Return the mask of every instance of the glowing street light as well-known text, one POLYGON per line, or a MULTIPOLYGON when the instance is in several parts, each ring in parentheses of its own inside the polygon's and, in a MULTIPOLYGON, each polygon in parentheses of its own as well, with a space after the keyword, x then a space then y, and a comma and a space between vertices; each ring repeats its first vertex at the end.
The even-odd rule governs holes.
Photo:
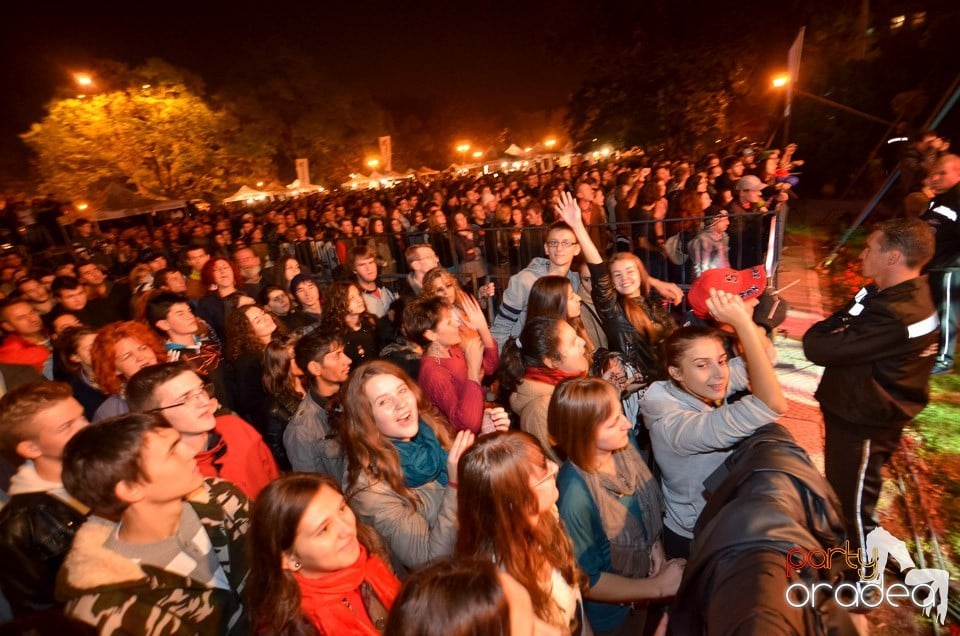
POLYGON ((88 87, 93 85, 93 80, 90 74, 86 73, 74 73, 74 79, 77 84, 82 87, 88 87))
POLYGON ((462 158, 461 163, 466 163, 466 157, 467 153, 471 148, 470 142, 464 142, 456 146, 456 151, 460 153, 462 158))
POLYGON ((782 88, 786 86, 789 81, 789 76, 785 74, 775 76, 771 83, 774 88, 782 88))
POLYGON ((556 144, 557 143, 556 139, 553 138, 549 138, 544 141, 544 146, 547 148, 553 148, 556 144))
POLYGON ((88 209, 88 204, 86 203, 80 203, 76 205, 76 208, 81 211, 88 209))
POLYGON ((380 165, 380 161, 379 160, 375 158, 370 158, 366 163, 367 166, 373 169, 375 169, 380 165))
POLYGON ((472 153, 473 158, 479 159, 480 158, 483 156, 483 152, 481 151, 474 151, 476 152, 472 153))

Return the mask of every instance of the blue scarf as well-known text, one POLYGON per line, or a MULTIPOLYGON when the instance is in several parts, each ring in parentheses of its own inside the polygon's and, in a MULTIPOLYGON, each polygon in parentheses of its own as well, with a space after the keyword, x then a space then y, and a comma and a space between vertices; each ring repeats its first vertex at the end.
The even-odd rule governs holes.
POLYGON ((446 487, 448 483, 448 477, 446 465, 448 452, 442 448, 433 430, 420 419, 418 434, 407 442, 391 439, 398 451, 400 458, 400 464, 408 487, 417 488, 432 481, 437 481, 442 485, 446 487))

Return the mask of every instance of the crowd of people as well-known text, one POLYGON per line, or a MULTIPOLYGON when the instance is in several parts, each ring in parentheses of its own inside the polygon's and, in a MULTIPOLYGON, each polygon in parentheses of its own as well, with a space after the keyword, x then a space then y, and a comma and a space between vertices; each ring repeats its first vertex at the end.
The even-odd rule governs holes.
MULTIPOLYGON (((15 620, 24 625, 85 625, 100 633, 455 634, 637 634, 689 624, 698 602, 674 603, 688 558, 709 561, 697 542, 711 477, 788 408, 774 371, 771 338, 785 310, 767 287, 766 256, 793 179, 793 148, 662 163, 622 160, 527 174, 466 177, 372 193, 337 193, 262 205, 253 211, 195 210, 154 226, 98 231, 88 220, 74 222, 72 251, 58 262, 11 252, 3 258, 0 363, 0 449, 10 462, 0 513, 0 588, 15 620)), ((809 614, 758 593, 740 599, 746 616, 754 605, 772 605, 782 630, 810 623, 809 614)), ((816 490, 839 519, 843 514, 828 487, 816 490)), ((841 610, 830 619, 848 629, 853 619, 841 610)), ((806 524, 803 509, 790 509, 795 525, 806 524)), ((888 240, 877 251, 908 250, 888 240)))

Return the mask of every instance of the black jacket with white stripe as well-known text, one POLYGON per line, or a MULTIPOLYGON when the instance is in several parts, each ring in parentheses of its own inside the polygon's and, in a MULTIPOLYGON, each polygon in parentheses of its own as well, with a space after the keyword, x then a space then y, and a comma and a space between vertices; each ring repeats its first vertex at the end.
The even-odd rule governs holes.
POLYGON ((826 368, 815 395, 823 411, 848 424, 851 432, 871 439, 896 438, 902 428, 926 406, 929 398, 929 377, 935 361, 939 334, 939 324, 926 276, 920 276, 880 291, 873 284, 860 290, 848 306, 810 328, 803 338, 804 353, 810 361, 826 368))

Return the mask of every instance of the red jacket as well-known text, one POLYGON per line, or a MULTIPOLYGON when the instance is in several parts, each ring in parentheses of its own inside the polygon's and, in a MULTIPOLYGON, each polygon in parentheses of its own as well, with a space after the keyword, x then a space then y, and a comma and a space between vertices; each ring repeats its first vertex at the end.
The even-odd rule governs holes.
POLYGON ((5 338, 0 346, 0 363, 28 365, 33 367, 43 375, 45 363, 52 353, 46 347, 28 342, 15 333, 10 333, 5 338))
POLYGON ((254 499, 261 489, 278 476, 279 472, 274 458, 258 432, 249 424, 234 414, 228 414, 216 418, 216 426, 210 435, 216 435, 211 448, 196 455, 200 471, 204 476, 221 478, 234 483, 250 500, 254 499))

